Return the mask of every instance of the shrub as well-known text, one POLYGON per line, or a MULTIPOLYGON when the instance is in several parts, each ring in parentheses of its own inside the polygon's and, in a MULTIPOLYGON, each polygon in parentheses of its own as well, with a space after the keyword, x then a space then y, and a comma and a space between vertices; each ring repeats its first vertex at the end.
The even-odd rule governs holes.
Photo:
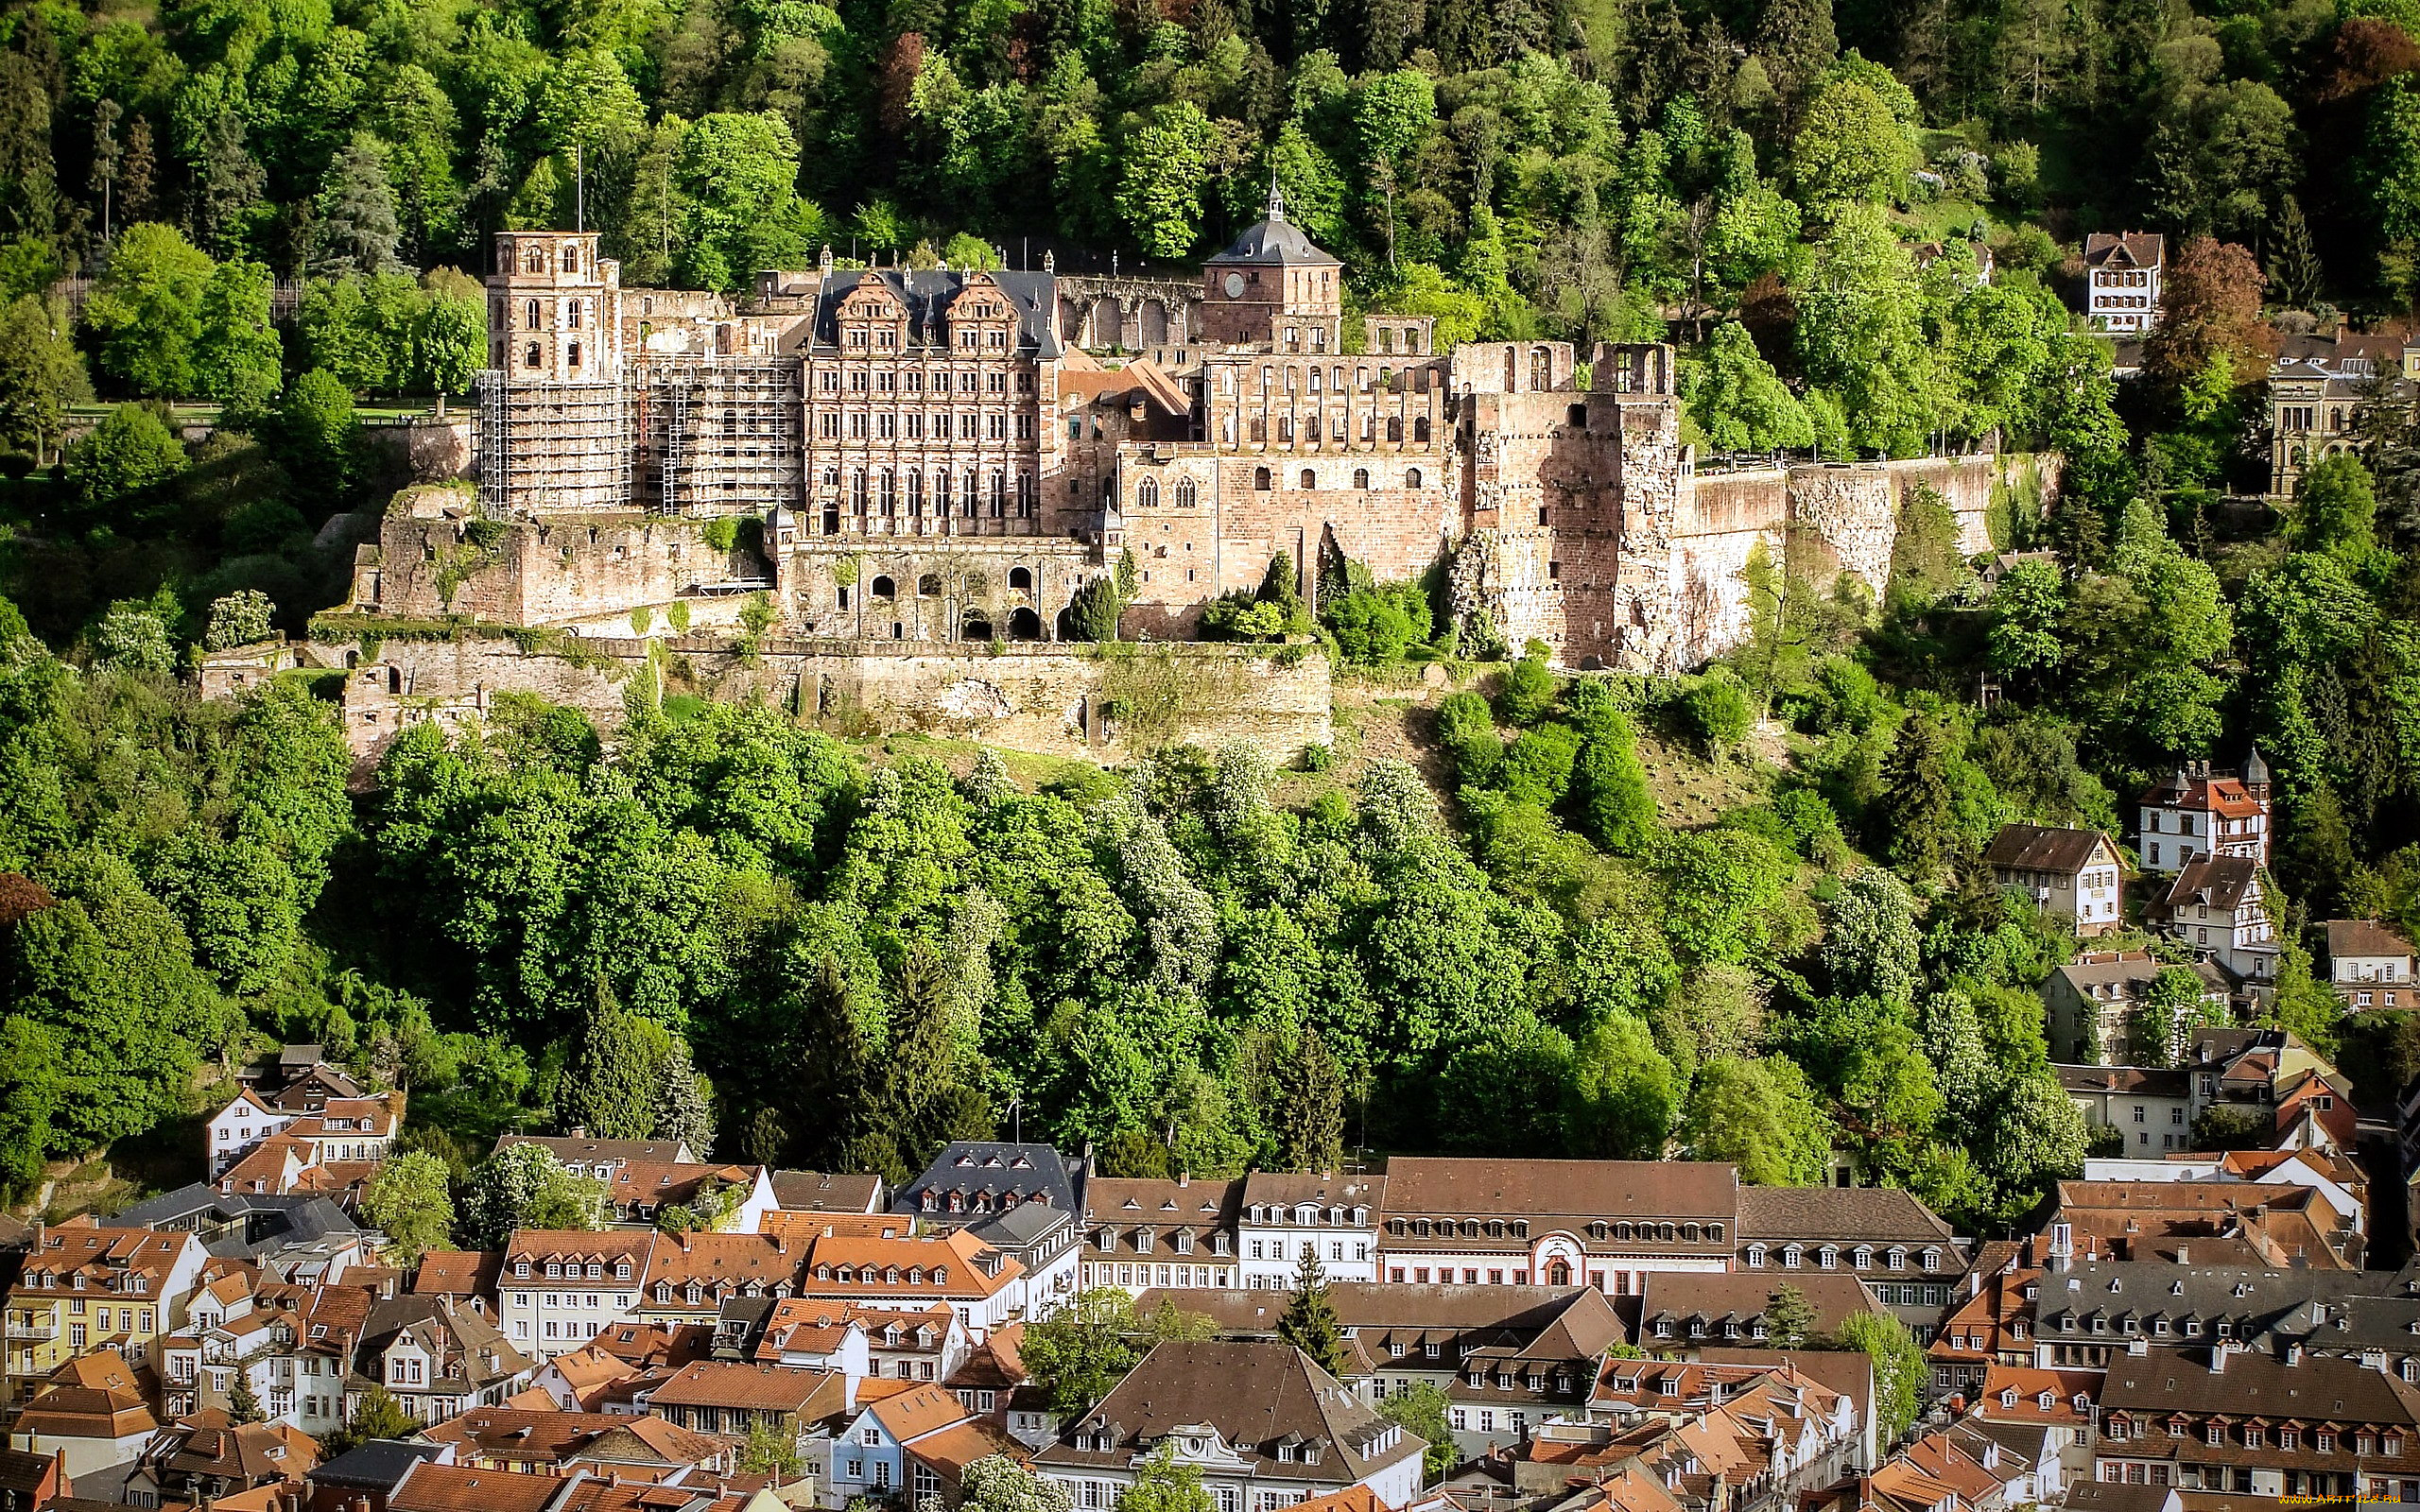
POLYGON ((1530 654, 1512 665, 1503 676, 1497 695, 1497 708, 1507 722, 1524 728, 1535 726, 1554 705, 1558 692, 1556 680, 1542 658, 1530 654))
POLYGON ((1322 772, 1332 768, 1335 761, 1333 746, 1322 745, 1306 745, 1302 751, 1299 763, 1300 768, 1305 772, 1322 772))
POLYGON ((182 446, 157 415, 141 404, 120 404, 88 435, 68 448, 64 461, 66 477, 88 507, 138 499, 150 493, 183 470, 188 459, 182 446))
POLYGON ((1492 782, 1504 754, 1504 744, 1495 732, 1494 718, 1486 702, 1476 694, 1466 691, 1451 695, 1440 705, 1438 720, 1439 742, 1453 760, 1458 779, 1465 784, 1484 785, 1492 782))
POLYGON ((1548 808, 1559 802, 1571 784, 1574 765, 1581 748, 1580 735, 1565 724, 1546 724, 1523 732, 1503 753, 1498 786, 1515 800, 1548 808))
POLYGON ((1416 637, 1414 624, 1393 596, 1381 590, 1356 590, 1330 603, 1323 621, 1336 637, 1340 654, 1349 662, 1374 666, 1398 662, 1416 637))
POLYGON ((1718 669, 1702 677, 1683 698, 1683 708, 1691 728, 1705 742, 1710 755, 1719 760, 1727 756, 1745 739, 1751 724, 1751 711, 1744 687, 1726 669, 1718 669))

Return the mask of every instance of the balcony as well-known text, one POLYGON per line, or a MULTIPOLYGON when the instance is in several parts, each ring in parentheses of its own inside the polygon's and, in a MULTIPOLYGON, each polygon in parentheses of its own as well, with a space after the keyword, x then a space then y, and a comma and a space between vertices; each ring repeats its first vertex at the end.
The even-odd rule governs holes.
POLYGON ((58 1337, 57 1326, 46 1324, 38 1324, 10 1319, 5 1325, 5 1336, 9 1339, 40 1341, 49 1341, 58 1337))

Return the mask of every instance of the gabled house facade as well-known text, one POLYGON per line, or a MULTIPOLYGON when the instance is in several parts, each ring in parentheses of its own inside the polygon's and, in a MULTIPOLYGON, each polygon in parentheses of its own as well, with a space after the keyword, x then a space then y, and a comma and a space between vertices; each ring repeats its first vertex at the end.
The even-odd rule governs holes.
POLYGON ((2117 844, 2101 832, 2012 823, 1999 828, 1983 858, 1998 886, 2020 889, 2041 911, 2060 919, 2081 936, 2098 936, 2121 927, 2120 906, 2125 870, 2124 859, 2117 844))

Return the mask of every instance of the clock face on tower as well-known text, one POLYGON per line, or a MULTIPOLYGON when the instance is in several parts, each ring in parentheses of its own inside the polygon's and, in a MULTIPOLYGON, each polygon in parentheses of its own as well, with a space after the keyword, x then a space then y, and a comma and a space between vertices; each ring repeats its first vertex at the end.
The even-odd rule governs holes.
POLYGON ((1223 286, 1228 297, 1232 299, 1240 298, 1245 288, 1244 276, 1236 272, 1230 272, 1225 276, 1223 286))

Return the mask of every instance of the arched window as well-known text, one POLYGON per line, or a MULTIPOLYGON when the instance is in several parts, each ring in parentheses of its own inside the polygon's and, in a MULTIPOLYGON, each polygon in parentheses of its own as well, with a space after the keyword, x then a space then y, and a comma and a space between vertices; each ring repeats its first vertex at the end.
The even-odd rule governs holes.
POLYGON ((1261 467, 1254 470, 1253 484, 1254 490, 1269 490, 1272 486, 1271 469, 1261 467))
POLYGON ((533 243, 526 246, 524 256, 524 273, 538 274, 545 271, 545 254, 543 246, 533 243))
POLYGON ((892 471, 886 468, 879 472, 880 513, 887 518, 896 514, 896 477, 892 471))
POLYGON ((1191 508, 1196 507, 1198 495, 1196 482, 1190 478, 1183 478, 1177 482, 1174 491, 1174 504, 1177 508, 1191 508))
POLYGON ((851 481, 853 507, 855 513, 862 517, 868 510, 869 493, 868 475, 863 469, 853 471, 851 481))
POLYGON ((1033 590, 1033 577, 1030 570, 1023 566, 1011 567, 1007 583, 1011 591, 1029 593, 1033 590))
POLYGON ((871 591, 875 598, 887 601, 896 599, 896 586, 894 580, 887 576, 877 576, 872 580, 871 591))
POLYGON ((1428 443, 1431 438, 1431 421, 1426 416, 1415 418, 1414 424, 1414 440, 1419 443, 1428 443))
POLYGON ((1561 1260, 1557 1260, 1549 1265, 1547 1275, 1548 1284, 1556 1286, 1568 1286, 1571 1282, 1571 1269, 1567 1263, 1561 1260))
POLYGON ((908 516, 919 519, 923 513, 924 481, 922 472, 911 471, 906 475, 906 488, 908 516))
POLYGON ((938 574, 925 574, 918 578, 917 593, 920 597, 931 597, 940 595, 942 592, 942 579, 938 574))
POLYGON ((1404 439, 1403 421, 1401 416, 1390 416, 1387 421, 1387 441, 1399 443, 1404 439))
POLYGON ((525 352, 525 366, 535 369, 543 365, 542 346, 534 341, 527 345, 525 352))
POLYGON ((525 301, 524 321, 525 327, 533 330, 541 327, 543 316, 542 301, 530 299, 525 301))
POLYGON ((1158 507, 1160 490, 1156 480, 1146 476, 1137 483, 1135 493, 1135 502, 1138 508, 1153 508, 1158 507))
POLYGON ((989 482, 990 518, 998 519, 1004 516, 1006 505, 1006 474, 1004 471, 996 469, 991 472, 989 482))
POLYGON ((1408 470, 1406 475, 1406 488, 1415 490, 1420 489, 1424 483, 1422 470, 1416 467, 1408 470))
POLYGON ((1546 348, 1540 347, 1532 351, 1530 369, 1530 382, 1532 389, 1544 391, 1552 386, 1550 352, 1546 348))
POLYGON ((1366 490, 1370 486, 1370 474, 1367 469, 1356 469, 1353 475, 1353 485, 1355 489, 1366 490))
POLYGON ((1379 387, 1382 391, 1392 391, 1393 385, 1393 371, 1391 367, 1382 367, 1379 370, 1379 387))
POLYGON ((1322 391, 1322 383, 1323 377, 1322 369, 1315 366, 1308 370, 1308 391, 1315 394, 1322 391))
POLYGON ((1017 482, 1017 514, 1019 518, 1031 518, 1034 513, 1036 484, 1031 472, 1020 472, 1017 482))
POLYGON ((1306 468, 1301 471, 1299 481, 1299 486, 1305 490, 1315 490, 1318 486, 1315 471, 1306 468))
POLYGON ((579 266, 579 253, 577 244, 566 244, 562 249, 561 261, 562 271, 567 274, 578 273, 579 266))

